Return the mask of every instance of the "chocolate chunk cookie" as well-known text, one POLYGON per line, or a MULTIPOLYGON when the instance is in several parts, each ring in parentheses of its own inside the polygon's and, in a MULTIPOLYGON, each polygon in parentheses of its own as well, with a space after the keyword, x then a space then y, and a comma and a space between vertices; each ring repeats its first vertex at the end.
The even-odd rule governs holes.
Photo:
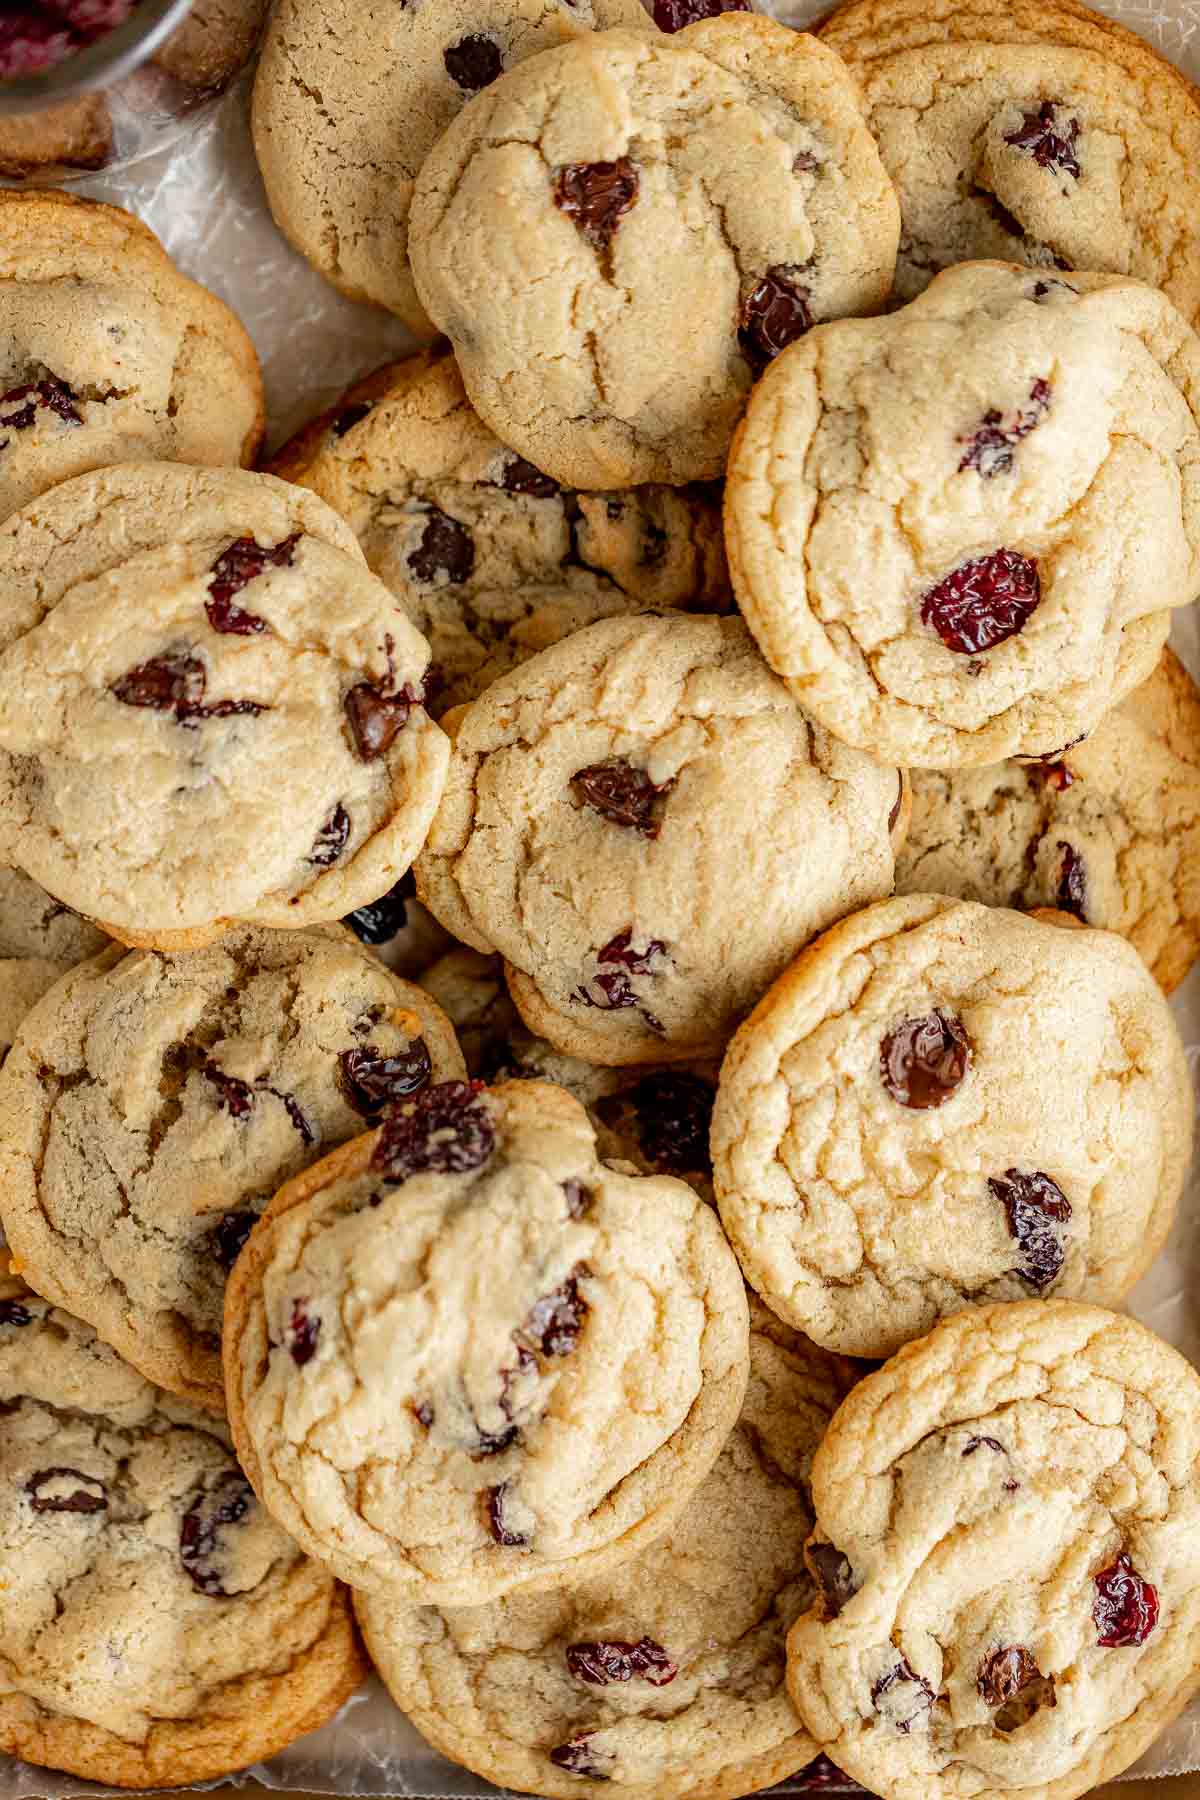
POLYGON ((98 953, 110 943, 103 933, 55 900, 17 870, 0 868, 0 1066, 3 1062, 23 1019, 37 1001, 65 974, 79 962, 98 953))
POLYGON ((77 478, 0 526, 0 575, 6 598, 0 625, 0 855, 126 942, 188 948, 210 941, 235 920, 290 928, 337 919, 388 890, 408 868, 427 831, 441 790, 449 747, 421 704, 428 647, 367 570, 350 530, 314 496, 267 476, 137 463, 77 478))
POLYGON ((739 602, 767 660, 814 716, 844 740, 904 764, 944 768, 986 765, 1012 755, 1057 755, 1154 670, 1174 608, 1191 602, 1200 590, 1200 340, 1164 295, 1113 275, 1046 277, 1009 265, 978 262, 947 271, 905 310, 879 321, 848 321, 820 327, 770 370, 755 391, 731 458, 726 497, 727 544, 739 602))
POLYGON ((339 404, 286 446, 273 465, 275 472, 316 492, 352 526, 372 569, 394 593, 408 618, 430 641, 436 687, 428 700, 434 714, 474 698, 497 676, 588 622, 645 608, 679 608, 703 612, 733 610, 721 532, 719 487, 709 484, 680 489, 654 485, 610 493, 566 490, 502 445, 471 409, 453 357, 443 350, 386 367, 349 391, 339 404))
POLYGON ((115 947, 65 978, 24 1021, 0 1078, 0 1219, 30 1285, 89 1322, 102 1338, 159 1385, 219 1412, 223 1406, 219 1337, 225 1281, 260 1211, 282 1183, 378 1119, 386 1104, 465 1071, 450 1025, 426 993, 399 980, 339 927, 283 933, 245 927, 204 951, 171 955, 115 947))
POLYGON ((1154 674, 1101 722, 1092 736, 1050 761, 947 772, 916 770, 912 776, 913 810, 909 834, 897 860, 897 892, 943 893, 995 905, 1057 908, 1130 939, 1168 993, 1183 980, 1200 950, 1200 693, 1178 659, 1168 649, 1154 674))
POLYGON ((913 896, 871 906, 822 937, 768 993, 734 1041, 723 1065, 711 1132, 720 1214, 748 1279, 779 1315, 832 1349, 882 1357, 963 1306, 1047 1294, 1116 1304, 1133 1288, 1166 1239, 1191 1156, 1193 1095, 1184 1049, 1165 1001, 1134 948, 1115 935, 937 896, 913 896))
POLYGON ((398 1706, 438 1749, 494 1783, 526 1793, 570 1797, 600 1779, 612 1800, 650 1800, 701 1793, 712 1800, 745 1793, 793 1774, 811 1760, 816 1746, 799 1727, 784 1685, 786 1632, 814 1595, 801 1552, 813 1522, 808 1482, 814 1453, 848 1382, 848 1371, 751 1302, 750 1381, 741 1414, 715 1466, 667 1536, 614 1571, 531 1596, 518 1594, 487 1605, 435 1610, 376 1593, 359 1595, 357 1611, 370 1651, 398 1706))
POLYGON ((720 477, 732 434, 752 382, 766 363, 819 319, 876 311, 891 289, 898 236, 898 208, 843 63, 815 39, 749 13, 726 13, 669 36, 611 32, 567 44, 505 75, 468 105, 435 145, 417 180, 409 246, 418 292, 431 317, 454 343, 471 403, 505 443, 557 481, 591 489, 720 477))
POLYGON ((292 1544, 257 1501, 235 1462, 225 1427, 150 1385, 80 1322, 9 1279, 0 1279, 0 1551, 4 1584, 0 1645, 5 1675, 0 1701, 0 1751, 32 1763, 117 1787, 152 1788, 216 1779, 272 1755, 329 1720, 367 1673, 344 1591, 292 1544))
POLYGON ((253 119, 255 147, 272 211, 281 230, 318 271, 349 297, 389 307, 423 338, 434 335, 414 288, 407 255, 408 219, 415 178, 436 139, 472 96, 522 59, 596 29, 617 25, 652 29, 638 0, 434 0, 411 6, 391 0, 279 0, 267 31, 254 92, 253 119))
POLYGON ((550 1083, 450 1083, 431 1087, 393 1110, 381 1130, 341 1149, 280 1192, 232 1272, 225 1312, 225 1365, 231 1424, 248 1475, 272 1512, 312 1554, 360 1588, 423 1604, 475 1604, 519 1588, 544 1589, 615 1566, 669 1529, 715 1462, 744 1398, 749 1347, 742 1277, 714 1216, 682 1182, 605 1167, 583 1107, 550 1083))
POLYGON ((842 1406, 816 1456, 811 1483, 818 1528, 807 1554, 824 1596, 794 1628, 788 1642, 788 1689, 808 1730, 851 1775, 895 1800, 956 1800, 995 1794, 1066 1800, 1091 1792, 1131 1764, 1182 1709, 1200 1681, 1200 1377, 1178 1353, 1137 1322, 1089 1306, 1053 1301, 990 1306, 961 1313, 859 1384, 842 1406))
POLYGON ((1049 269, 1107 270, 1132 276, 1164 290, 1190 322, 1200 322, 1200 100, 1193 85, 1140 37, 1084 6, 1047 0, 960 0, 932 8, 922 0, 849 0, 823 26, 820 36, 846 59, 861 84, 864 108, 902 205, 902 234, 896 284, 899 298, 910 299, 942 268, 967 259, 993 257, 1049 269))
POLYGON ((258 361, 246 333, 225 304, 176 269, 152 233, 128 212, 53 191, 0 191, 0 519, 71 476, 129 460, 163 460, 213 466, 252 462, 263 435, 263 394, 258 361))
POLYGON ((657 1063, 717 1055, 755 1000, 811 937, 845 913, 892 890, 894 842, 904 826, 904 785, 898 773, 841 744, 813 725, 762 662, 741 620, 670 616, 618 619, 589 627, 503 678, 454 721, 454 752, 445 797, 415 872, 422 897, 448 930, 472 947, 505 955, 513 996, 529 1029, 569 1054, 599 1064, 657 1063))

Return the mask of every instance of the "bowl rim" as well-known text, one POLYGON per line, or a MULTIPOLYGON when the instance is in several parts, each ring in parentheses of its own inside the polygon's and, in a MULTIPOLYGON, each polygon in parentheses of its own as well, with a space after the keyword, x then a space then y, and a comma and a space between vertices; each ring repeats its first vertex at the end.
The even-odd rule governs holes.
POLYGON ((194 0, 142 0, 128 20, 47 70, 32 75, 0 81, 0 115, 32 113, 65 100, 114 84, 149 58, 185 19, 194 0))

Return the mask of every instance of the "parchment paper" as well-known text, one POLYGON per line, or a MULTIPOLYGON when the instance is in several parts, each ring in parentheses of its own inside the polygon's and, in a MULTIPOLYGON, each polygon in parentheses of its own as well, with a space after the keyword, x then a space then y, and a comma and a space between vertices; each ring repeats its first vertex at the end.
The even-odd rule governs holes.
MULTIPOLYGON (((289 249, 270 219, 250 145, 247 77, 200 129, 167 151, 126 168, 118 176, 90 178, 75 190, 130 208, 154 229, 179 265, 221 295, 238 312, 254 339, 265 368, 272 447, 337 397, 350 381, 413 347, 409 333, 388 314, 344 300, 289 249)), ((482 1796, 501 1792, 447 1762, 428 1747, 374 1681, 347 1705, 334 1723, 237 1778, 237 1784, 345 1795, 482 1796)), ((1197 1159, 1169 1245, 1128 1303, 1131 1312, 1200 1364, 1200 1163, 1197 1159)), ((1200 0, 1099 0, 1098 9, 1137 31, 1200 83, 1200 0)), ((112 1791, 0 1757, 0 1800, 60 1800, 112 1791)), ((1165 1775, 1200 1769, 1200 1700, 1158 1742, 1130 1774, 1165 1775)), ((1186 1041, 1195 1086, 1200 1095, 1200 966, 1171 1003, 1186 1041)), ((1193 674, 1200 680, 1200 620, 1194 611, 1177 615, 1171 643, 1193 674)), ((771 0, 761 8, 801 28, 828 10, 827 0, 771 0)), ((773 1794, 803 1792, 786 1781, 773 1794)))

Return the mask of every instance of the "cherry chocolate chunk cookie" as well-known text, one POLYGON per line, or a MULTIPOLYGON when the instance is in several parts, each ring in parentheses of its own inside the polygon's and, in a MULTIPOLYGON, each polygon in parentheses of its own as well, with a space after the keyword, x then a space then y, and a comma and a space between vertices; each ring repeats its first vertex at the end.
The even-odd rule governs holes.
POLYGON ((652 30, 639 0, 423 0, 416 6, 397 0, 278 0, 266 34, 252 101, 254 142, 271 209, 281 230, 316 269, 345 294, 392 309, 422 338, 434 335, 413 287, 407 252, 409 211, 416 175, 436 140, 469 99, 517 62, 592 30, 619 25, 652 30))
POLYGON ((291 1543, 258 1502, 234 1460, 226 1427, 153 1387, 75 1319, 11 1280, 0 1277, 0 1555, 4 1584, 0 1623, 0 1752, 119 1788, 173 1787, 220 1777, 270 1756, 331 1718, 367 1673, 345 1592, 291 1543))
POLYGON ((898 235, 898 208, 843 63, 814 38, 749 13, 726 13, 669 36, 614 31, 579 39, 507 73, 466 107, 437 143, 418 177, 409 243, 418 290, 429 314, 454 343, 471 403, 504 442, 557 481, 593 489, 717 478, 752 381, 770 359, 817 320, 877 310, 891 289, 898 235))
POLYGON ((913 809, 909 833, 897 860, 897 892, 946 894, 1027 911, 1044 906, 1073 914, 1083 922, 1118 932, 1132 941, 1167 993, 1182 981, 1200 951, 1200 693, 1179 660, 1167 649, 1154 674, 1102 720, 1092 736, 1052 760, 949 771, 916 770, 912 776, 913 809))
POLYGON ((600 1780, 609 1800, 668 1800, 675 1796, 735 1797, 793 1774, 812 1760, 816 1746, 799 1726, 785 1688, 785 1639, 789 1626, 812 1602, 814 1586, 803 1564, 803 1545, 813 1526, 809 1481, 813 1455, 851 1378, 848 1367, 816 1349, 751 1301, 750 1380, 742 1412, 712 1470, 666 1536, 616 1569, 533 1595, 516 1594, 488 1605, 434 1609, 380 1593, 360 1594, 355 1606, 370 1652, 398 1706, 439 1750, 500 1786, 569 1800, 600 1780))
POLYGON ((159 1385, 219 1412, 224 1405, 219 1338, 225 1281, 257 1217, 282 1183, 376 1121, 387 1104, 465 1072, 452 1028, 427 993, 396 978, 348 933, 333 927, 286 933, 243 927, 203 951, 171 954, 111 949, 65 978, 25 1020, 0 1078, 0 1219, 29 1284, 87 1321, 128 1360, 159 1385))
POLYGON ((424 839, 442 787, 449 746, 422 706, 428 647, 367 568, 351 532, 317 497, 264 475, 136 463, 76 478, 0 526, 0 855, 124 941, 166 948, 196 948, 238 921, 292 928, 337 919, 384 893, 404 874, 424 839))
POLYGON ((583 1107, 551 1083, 449 1083, 432 1086, 392 1110, 380 1131, 347 1145, 282 1190, 249 1240, 228 1285, 224 1353, 231 1424, 245 1468, 259 1495, 304 1548, 358 1588, 421 1604, 475 1604, 520 1588, 548 1588, 619 1564, 669 1529, 713 1465, 741 1407, 747 1376, 747 1312, 743 1280, 715 1217, 684 1184, 666 1176, 640 1177, 602 1163, 583 1107))
POLYGON ((901 764, 948 768, 994 763, 1013 754, 1056 756, 1153 671, 1166 636, 1171 608, 1190 603, 1200 590, 1200 340, 1164 296, 1135 282, 1105 275, 1054 277, 991 262, 949 269, 913 304, 886 319, 822 325, 773 366, 756 389, 731 457, 726 494, 727 547, 742 612, 770 664, 830 732, 901 764))
POLYGON ((779 1315, 826 1346, 859 1356, 884 1357, 950 1313, 985 1302, 1051 1294, 1115 1304, 1128 1293, 1165 1241, 1188 1165, 1192 1138, 1192 1090, 1182 1044, 1163 996, 1135 950, 1116 935, 937 896, 913 896, 871 906, 820 938, 771 989, 729 1047, 711 1128, 715 1181, 723 1221, 749 1281, 779 1315))
POLYGON ((903 834, 908 789, 900 776, 814 727, 763 663, 741 620, 670 615, 620 619, 593 625, 525 663, 452 720, 454 750, 445 797, 416 870, 420 895, 453 936, 479 950, 498 949, 509 963, 512 994, 529 1029, 571 1055, 599 1064, 660 1063, 721 1054, 733 1028, 802 946, 839 916, 892 891, 895 843, 903 834))
POLYGON ((811 1483, 817 1528, 807 1554, 822 1597, 789 1634, 788 1688, 806 1727, 839 1766, 890 1800, 976 1800, 1003 1794, 1038 1800, 1073 1800, 1126 1769, 1181 1710, 1200 1681, 1200 1378, 1179 1353, 1132 1319, 1068 1301, 1028 1302, 964 1311, 858 1384, 843 1404, 816 1456, 811 1483))
POLYGON ((497 676, 589 622, 645 608, 676 608, 701 612, 733 610, 722 540, 719 487, 713 483, 681 488, 652 485, 615 492, 580 492, 564 488, 502 445, 471 409, 453 356, 443 349, 380 369, 284 448, 272 466, 278 475, 312 489, 352 527, 373 571, 388 585, 408 618, 431 642, 428 706, 435 715, 478 696, 497 676))
POLYGON ((0 189, 0 519, 73 475, 138 458, 217 466, 253 462, 263 430, 263 395, 257 357, 239 321, 216 297, 178 272, 151 231, 125 211, 51 190, 20 192, 0 189))
POLYGON ((1072 0, 951 0, 933 7, 924 0, 849 0, 825 23, 820 36, 844 57, 859 81, 866 115, 900 199, 903 227, 896 283, 898 297, 910 300, 941 268, 962 261, 992 256, 1048 269, 1112 270, 1162 288, 1191 323, 1200 323, 1200 95, 1184 76, 1138 36, 1072 0))
POLYGON ((78 963, 100 952, 111 942, 101 931, 59 903, 18 870, 0 868, 0 1065, 4 1060, 23 1019, 41 997, 78 963))

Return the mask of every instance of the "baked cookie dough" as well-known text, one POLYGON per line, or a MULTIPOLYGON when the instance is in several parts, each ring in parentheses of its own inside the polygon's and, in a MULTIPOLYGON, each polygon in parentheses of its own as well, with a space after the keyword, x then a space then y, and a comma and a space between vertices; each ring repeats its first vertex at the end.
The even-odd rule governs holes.
POLYGON ((1011 755, 1052 755, 1093 728, 1157 663, 1173 609, 1200 593, 1200 340, 1162 293, 1113 275, 1047 276, 998 262, 946 270, 912 305, 886 319, 821 325, 770 369, 755 391, 731 457, 726 492, 727 546, 739 603, 766 659, 814 716, 844 740, 906 765, 946 768, 992 764, 1011 755))
POLYGON ((347 1145, 280 1192, 235 1266, 227 1293, 224 1351, 231 1424, 245 1469, 263 1500, 305 1549, 359 1587, 419 1603, 475 1604, 520 1588, 547 1588, 615 1566, 667 1531, 714 1464, 742 1404, 747 1376, 747 1311, 742 1277, 714 1216, 682 1182, 605 1167, 583 1107, 550 1083, 455 1083, 432 1086, 391 1112, 381 1131, 347 1145))
POLYGON ((113 947, 68 977, 24 1020, 0 1078, 0 1218, 26 1280, 78 1316, 156 1384, 220 1413, 224 1403, 219 1340, 225 1281, 260 1211, 282 1183, 375 1121, 387 1103, 465 1072, 451 1026, 427 993, 396 978, 349 934, 336 927, 284 933, 243 927, 204 951, 171 955, 113 947))
POLYGON ((1136 1321, 1075 1303, 1028 1302, 964 1311, 859 1384, 842 1405, 815 1459, 811 1485, 818 1527, 807 1554, 824 1596, 793 1629, 788 1644, 788 1686, 803 1722, 840 1768, 893 1800, 962 1800, 987 1794, 1065 1800, 1091 1792, 1131 1764, 1182 1709, 1200 1681, 1200 1380, 1184 1358, 1136 1321))
POLYGON ((912 896, 867 908, 820 938, 768 993, 733 1042, 723 1065, 712 1129, 715 1181, 722 1219, 748 1280, 780 1316, 828 1348, 881 1358, 962 1307, 1045 1294, 1116 1304, 1129 1292, 1165 1241, 1189 1164, 1194 1097, 1184 1050, 1165 1000, 1133 946, 1112 934, 937 896, 912 896))
POLYGON ((24 1017, 51 987, 77 963, 102 951, 110 941, 101 931, 59 903, 18 870, 0 868, 0 1066, 4 1061, 24 1017))
POLYGON ((429 315, 454 344, 470 399, 484 421, 523 457, 560 482, 591 489, 718 478, 724 469, 731 436, 757 372, 816 321, 880 309, 892 285, 899 211, 844 64, 815 39, 758 15, 735 12, 700 21, 671 36, 616 31, 579 39, 508 72, 463 110, 434 146, 417 179, 409 250, 418 291, 429 315))

